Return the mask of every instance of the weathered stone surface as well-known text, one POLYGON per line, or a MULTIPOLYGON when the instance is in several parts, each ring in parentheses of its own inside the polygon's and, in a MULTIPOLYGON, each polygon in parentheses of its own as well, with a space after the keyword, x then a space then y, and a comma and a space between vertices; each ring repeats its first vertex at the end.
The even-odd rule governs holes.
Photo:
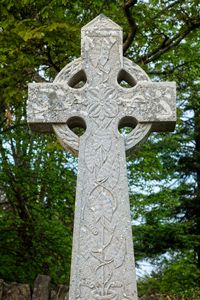
POLYGON ((67 286, 63 285, 59 285, 57 289, 56 300, 68 300, 69 298, 69 294, 68 292, 69 288, 67 286))
POLYGON ((50 296, 50 277, 45 275, 38 275, 35 281, 33 293, 32 298, 32 300, 49 300, 50 296))
MULTIPOLYGON (((138 82, 136 86, 128 89, 122 88, 116 84, 116 87, 112 90, 104 85, 88 90, 75 91, 71 88, 55 82, 54 86, 50 83, 43 84, 33 83, 29 85, 29 94, 33 100, 29 106, 30 113, 28 116, 31 127, 37 130, 38 126, 42 126, 42 130, 49 131, 51 130, 50 124, 55 123, 66 123, 67 116, 73 105, 76 101, 77 107, 80 106, 80 112, 83 108, 82 102, 88 109, 92 108, 88 100, 89 97, 98 97, 99 102, 106 97, 109 92, 114 94, 119 103, 109 101, 109 103, 116 112, 119 120, 124 116, 132 116, 137 119, 138 122, 147 123, 153 122, 153 131, 174 130, 174 123, 171 122, 172 119, 176 120, 175 107, 173 101, 175 94, 174 83, 157 83, 148 81, 143 83, 138 82), (81 99, 81 103, 77 102, 81 99)), ((95 113, 95 110, 89 114, 95 113)))
POLYGON ((4 283, 2 284, 3 288, 3 292, 0 299, 5 300, 31 300, 31 297, 30 288, 28 284, 20 284, 14 283, 8 284, 4 283))
POLYGON ((46 132, 54 130, 60 142, 64 148, 79 156, 73 247, 69 300, 137 300, 137 295, 129 202, 128 191, 125 150, 130 151, 143 142, 151 131, 162 131, 174 129, 176 117, 175 100, 175 84, 170 82, 158 83, 151 82, 143 70, 122 55, 122 31, 120 27, 101 14, 82 29, 82 50, 81 57, 65 67, 57 76, 52 84, 29 84, 29 97, 27 114, 29 123, 32 129, 46 132), (125 138, 119 134, 118 127, 124 126, 134 127, 133 131, 125 138), (70 130, 77 126, 86 128, 86 132, 79 138, 70 130), (130 84, 130 88, 121 87, 119 83, 124 80, 130 84), (82 81, 83 86, 79 87, 82 81))

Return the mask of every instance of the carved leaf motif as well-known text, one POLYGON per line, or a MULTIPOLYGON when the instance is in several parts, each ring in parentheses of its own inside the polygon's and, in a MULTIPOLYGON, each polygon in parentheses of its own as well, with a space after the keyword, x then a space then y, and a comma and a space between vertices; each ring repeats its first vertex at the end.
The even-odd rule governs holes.
POLYGON ((107 152, 103 146, 101 148, 101 152, 102 162, 105 162, 107 158, 107 152))
POLYGON ((124 239, 122 239, 122 241, 119 247, 116 251, 116 254, 114 258, 114 264, 115 268, 119 268, 123 263, 125 258, 126 252, 126 240, 124 239))
POLYGON ((105 188, 101 186, 98 186, 92 193, 90 196, 89 200, 90 204, 90 209, 94 212, 96 221, 97 222, 103 217, 105 217, 110 223, 113 215, 113 201, 114 201, 112 193, 105 188))
POLYGON ((108 88, 105 90, 104 97, 107 99, 115 99, 117 95, 116 90, 112 88, 108 88))
POLYGON ((107 102, 105 106, 105 116, 112 118, 116 116, 118 112, 118 108, 117 104, 113 101, 109 101, 111 102, 107 102))
POLYGON ((101 155, 102 163, 103 163, 107 160, 109 153, 110 147, 111 149, 112 139, 111 140, 110 136, 106 135, 108 136, 105 136, 101 137, 101 155))
POLYGON ((94 166, 97 166, 99 169, 102 165, 107 159, 108 154, 111 147, 112 140, 111 140, 110 136, 106 135, 107 136, 89 136, 86 142, 85 151, 85 161, 88 168, 92 173, 94 169, 94 166))
POLYGON ((109 151, 111 147, 112 141, 111 137, 108 135, 104 135, 106 136, 101 136, 100 138, 102 147, 103 147, 106 152, 107 152, 109 151))
POLYGON ((116 102, 117 94, 115 89, 111 88, 107 88, 104 94, 105 106, 105 116, 110 117, 115 117, 117 115, 118 111, 118 106, 116 102))
POLYGON ((91 102, 95 102, 96 101, 94 100, 99 98, 99 89, 95 88, 91 89, 89 89, 87 95, 91 102))
POLYGON ((88 206, 87 204, 86 204, 83 211, 82 216, 82 220, 84 220, 84 224, 85 226, 90 232, 91 233, 96 236, 97 234, 98 236, 98 230, 96 226, 95 221, 94 216, 92 212, 88 206))
POLYGON ((116 185, 119 179, 120 169, 119 158, 117 158, 115 157, 113 161, 113 159, 110 155, 107 160, 100 169, 98 173, 97 174, 97 181, 99 182, 103 182, 107 181, 106 184, 106 186, 108 186, 113 189, 116 185))
POLYGON ((111 161, 107 160, 100 169, 97 175, 97 178, 96 179, 99 183, 104 182, 107 180, 108 180, 108 179, 110 175, 111 161))
POLYGON ((98 117, 101 111, 101 106, 97 103, 93 103, 89 105, 88 112, 89 116, 94 118, 98 117))

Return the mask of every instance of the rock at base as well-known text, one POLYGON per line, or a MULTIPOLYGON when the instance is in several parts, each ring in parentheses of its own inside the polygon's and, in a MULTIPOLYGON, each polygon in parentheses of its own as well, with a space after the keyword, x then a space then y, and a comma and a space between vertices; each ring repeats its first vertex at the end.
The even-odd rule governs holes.
POLYGON ((3 283, 1 286, 0 291, 0 299, 5 300, 31 300, 31 297, 30 288, 28 284, 19 284, 15 283, 7 284, 3 283))
POLYGON ((63 285, 59 285, 57 289, 56 300, 67 300, 69 299, 68 288, 67 286, 63 285))
POLYGON ((49 300, 50 296, 50 277, 45 275, 38 275, 35 281, 33 293, 32 300, 49 300))

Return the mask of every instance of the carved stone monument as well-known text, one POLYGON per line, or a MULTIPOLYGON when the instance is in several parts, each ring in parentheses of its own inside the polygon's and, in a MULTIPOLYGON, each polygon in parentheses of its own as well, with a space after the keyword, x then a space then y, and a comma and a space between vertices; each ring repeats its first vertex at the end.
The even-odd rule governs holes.
POLYGON ((82 28, 81 57, 64 67, 52 83, 29 84, 28 121, 32 130, 43 132, 55 132, 60 142, 66 150, 79 157, 74 227, 73 246, 69 300, 137 300, 137 295, 134 259, 128 190, 125 152, 133 149, 146 138, 151 131, 173 131, 176 119, 175 92, 175 82, 152 83, 146 73, 138 66, 128 59, 123 57, 122 50, 122 29, 112 21, 103 15, 100 15, 82 28), (118 128, 128 126, 134 128, 126 138, 120 135, 118 128), (85 132, 80 138, 71 130, 75 127, 86 128, 85 132), (120 81, 127 81, 131 87, 127 88, 120 85, 120 81))

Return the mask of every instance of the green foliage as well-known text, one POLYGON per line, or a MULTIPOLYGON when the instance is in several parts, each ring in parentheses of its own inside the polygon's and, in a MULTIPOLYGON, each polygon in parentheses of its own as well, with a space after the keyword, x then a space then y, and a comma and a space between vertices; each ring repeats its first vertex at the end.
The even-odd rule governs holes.
POLYGON ((140 291, 141 295, 146 294, 150 295, 155 293, 158 291, 162 294, 170 294, 174 296, 178 296, 184 299, 197 299, 200 295, 199 281, 200 273, 199 268, 194 264, 190 253, 188 252, 186 256, 184 257, 180 254, 172 258, 168 261, 166 260, 165 264, 160 268, 158 272, 153 272, 152 276, 151 278, 147 277, 140 281, 139 282, 140 291))
POLYGON ((33 137, 25 127, 24 130, 17 130, 9 132, 7 141, 4 141, 5 147, 1 146, 1 152, 3 155, 1 162, 0 175, 0 185, 4 194, 3 209, 0 214, 1 242, 1 260, 0 277, 9 280, 24 282, 28 281, 32 283, 38 273, 50 274, 53 283, 59 282, 63 283, 69 280, 70 261, 71 251, 75 187, 75 174, 68 162, 69 157, 60 150, 55 141, 48 137, 45 139, 38 136, 33 137), (65 171, 67 164, 69 168, 65 171), (11 145, 8 144, 11 138, 11 145))
MULTIPOLYGON (((69 62, 80 55, 80 28, 100 13, 105 14, 123 27, 125 39, 131 27, 123 11, 123 1, 59 0, 46 1, 42 0, 1 0, 0 5, 0 185, 0 276, 9 281, 32 282, 38 273, 49 274, 55 284, 69 282, 71 248, 73 225, 76 167, 76 161, 64 152, 52 136, 41 136, 29 132, 26 123, 27 83, 32 82, 52 81, 58 72, 69 62)), ((141 293, 171 293, 195 298, 199 297, 200 282, 200 196, 200 104, 198 92, 199 58, 198 27, 199 29, 198 1, 155 1, 138 1, 131 11, 138 28, 134 41, 127 51, 126 56, 141 65, 154 80, 172 80, 177 82, 177 111, 178 119, 175 133, 152 134, 148 141, 129 159, 128 164, 131 206, 134 225, 134 238, 137 263, 145 259, 158 266, 151 275, 143 279, 139 285, 141 293)))

